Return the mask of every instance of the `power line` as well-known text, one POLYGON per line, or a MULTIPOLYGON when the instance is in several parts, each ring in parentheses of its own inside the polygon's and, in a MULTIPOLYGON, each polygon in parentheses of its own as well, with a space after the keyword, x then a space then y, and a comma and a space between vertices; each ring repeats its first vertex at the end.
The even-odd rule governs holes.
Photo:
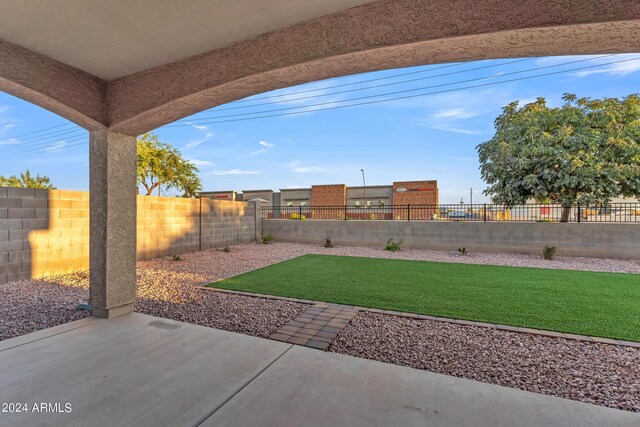
MULTIPOLYGON (((65 126, 70 128, 61 130, 50 132, 20 142, 20 145, 27 144, 31 145, 32 147, 43 146, 52 141, 38 144, 30 144, 33 142, 48 140, 52 140, 58 138, 63 139, 84 129, 72 129, 76 126, 72 123, 66 123, 11 137, 17 139, 28 135, 41 133, 53 129, 59 128, 65 126)), ((454 63, 433 68, 431 65, 429 69, 424 69, 382 77, 355 82, 346 83, 338 85, 329 86, 317 89, 304 90, 292 94, 298 94, 313 92, 326 89, 356 85, 376 81, 383 80, 421 73, 436 71, 436 70, 460 66, 466 63, 454 63)), ((283 94, 250 99, 238 100, 228 104, 256 101, 262 99, 269 99, 275 97, 290 96, 291 94, 283 94)), ((343 76, 325 80, 328 81, 347 78, 347 76, 343 76)), ((492 66, 506 65, 504 64, 497 64, 492 66)), ((359 74, 364 75, 376 72, 359 74)), ((236 108, 248 108, 248 106, 236 108)), ((523 60, 528 60, 531 58, 527 58, 523 60)), ((521 60, 512 62, 520 62, 521 60)))
MULTIPOLYGON (((416 88, 409 89, 359 97, 350 99, 324 102, 302 106, 288 107, 252 112, 198 118, 190 121, 190 123, 203 124, 216 123, 214 122, 202 122, 201 120, 232 118, 259 114, 295 110, 303 108, 307 110, 313 107, 321 107, 327 105, 333 105, 337 103, 342 103, 382 97, 425 90, 430 89, 455 85, 519 74, 546 69, 597 59, 600 58, 589 58, 580 60, 516 71, 507 73, 497 76, 489 76, 444 83, 416 88)), ((629 59, 599 64, 591 66, 578 68, 547 74, 539 75, 543 76, 556 74, 592 68, 624 62, 634 61, 640 58, 629 59)), ((182 122, 174 125, 168 125, 167 127, 189 126, 182 122)))
MULTIPOLYGON (((502 81, 473 85, 421 94, 409 95, 381 100, 363 102, 354 104, 328 107, 312 110, 308 110, 285 113, 273 114, 254 117, 246 117, 235 119, 211 121, 207 122, 193 122, 197 124, 208 124, 225 123, 258 119, 293 115, 304 114, 313 112, 339 109, 380 103, 413 98, 431 95, 458 91, 480 87, 484 87, 506 83, 526 80, 553 75, 563 74, 570 72, 588 69, 619 63, 640 60, 639 58, 625 60, 612 62, 585 67, 581 67, 536 75, 504 80, 502 81)), ((167 125, 167 127, 190 126, 186 124, 167 125)), ((295 108, 309 108, 309 106, 295 108)), ((345 100, 345 102, 354 100, 345 100)))
POLYGON ((30 141, 20 141, 20 143, 7 147, 8 149, 13 148, 18 149, 27 146, 31 148, 46 146, 54 142, 58 142, 66 139, 70 137, 75 137, 87 131, 83 128, 79 128, 72 131, 69 131, 64 134, 55 135, 30 141), (32 143, 36 141, 41 141, 37 143, 32 143))
POLYGON ((42 141, 48 139, 54 139, 66 134, 73 133, 80 131, 84 131, 85 129, 78 127, 77 128, 68 130, 61 130, 44 134, 35 138, 30 138, 22 141, 23 143, 28 142, 35 142, 42 141))
MULTIPOLYGON (((337 85, 299 91, 291 93, 258 97, 256 98, 250 97, 246 99, 237 100, 227 104, 233 104, 257 101, 261 100, 294 95, 341 87, 356 85, 377 81, 395 78, 403 76, 435 71, 441 69, 456 67, 467 63, 462 62, 435 67, 428 65, 431 68, 409 72, 396 74, 389 76, 382 77, 355 82, 351 82, 337 85)), ((324 80, 325 82, 331 80, 351 78, 358 75, 362 75, 379 72, 380 71, 373 71, 373 72, 357 74, 346 76, 342 76, 324 80)), ((530 59, 529 57, 524 60, 530 59)))
MULTIPOLYGON (((87 145, 90 141, 86 141, 79 143, 65 146, 58 149, 48 150, 52 153, 56 153, 63 150, 83 145, 87 145)), ((31 157, 35 155, 42 154, 38 152, 34 152, 32 153, 26 154, 22 157, 31 157)))
POLYGON ((67 145, 68 143, 78 141, 86 138, 86 134, 78 137, 70 139, 66 139, 58 141, 46 147, 32 148, 15 153, 15 154, 19 155, 31 153, 50 152, 56 152, 70 146, 67 145), (62 142, 66 144, 58 148, 56 147, 62 142))
MULTIPOLYGON (((390 86, 431 79, 446 76, 471 72, 484 69, 492 68, 532 60, 536 58, 525 58, 504 63, 472 68, 458 71, 445 73, 424 77, 406 80, 367 87, 346 90, 316 95, 287 99, 284 101, 275 101, 228 108, 216 108, 216 111, 220 111, 229 110, 249 108, 258 106, 276 104, 280 102, 287 102, 303 100, 340 94, 358 91, 374 89, 382 87, 390 86)), ((274 97, 286 96, 290 96, 293 94, 285 94, 281 95, 275 95, 274 97)), ((348 86, 357 83, 350 83, 337 86, 348 86)), ((312 91, 324 90, 324 88, 311 90, 312 91)), ((272 97, 266 97, 265 99, 271 99, 272 97)), ((357 82, 361 84, 365 82, 357 82)))
MULTIPOLYGON (((70 122, 11 137, 16 139, 29 135, 41 134, 21 142, 19 145, 28 144, 32 147, 44 146, 56 139, 63 139, 76 135, 85 129, 72 129, 76 126, 70 122), (53 129, 59 130, 51 132, 45 132, 53 129), (36 145, 32 143, 42 141, 36 145), (67 129, 58 129, 66 126, 67 129)), ((319 91, 334 88, 350 86, 427 72, 464 65, 465 63, 455 63, 433 68, 425 69, 355 82, 351 82, 342 84, 284 94, 235 101, 229 104, 275 98, 319 91)), ((289 99, 285 101, 296 101, 357 91, 374 89, 387 86, 457 74, 512 64, 531 60, 536 58, 525 58, 511 61, 447 73, 373 86, 317 95, 289 99)), ((615 55, 611 54, 597 57, 566 62, 565 63, 504 74, 509 75, 532 71, 545 68, 554 67, 609 57, 615 55)), ((472 79, 440 85, 429 86, 408 90, 415 91, 497 77, 491 76, 476 79, 472 79)), ((324 104, 314 104, 302 107, 291 107, 287 109, 282 109, 245 113, 245 115, 261 114, 267 112, 290 110, 320 106, 324 104)), ((330 104, 337 102, 346 102, 373 97, 385 96, 405 92, 400 91, 357 98, 332 102, 330 104)), ((279 103, 274 102, 254 104, 246 106, 223 108, 215 110, 220 111, 253 107, 279 103)), ((239 115, 228 115, 224 116, 204 117, 196 120, 216 119, 241 116, 239 115)), ((180 126, 179 122, 168 127, 180 126)), ((338 79, 347 77, 339 77, 338 79)))
POLYGON ((22 137, 42 132, 58 128, 65 126, 72 126, 70 127, 76 126, 72 123, 64 123, 62 124, 34 131, 29 132, 15 136, 10 137, 13 138, 22 138, 22 137))
MULTIPOLYGON (((458 91, 481 87, 486 87, 506 83, 526 80, 594 68, 615 64, 639 60, 640 58, 632 58, 624 60, 615 61, 583 67, 579 67, 552 72, 492 82, 418 94, 410 95, 379 100, 367 101, 353 104, 327 107, 328 108, 319 108, 309 111, 308 108, 315 105, 310 105, 299 107, 288 108, 283 110, 298 109, 303 109, 305 110, 285 113, 273 114, 251 117, 245 117, 227 120, 219 120, 207 122, 190 121, 202 124, 224 123, 302 114, 313 112, 332 110, 367 105, 438 94, 458 91)), ((446 85, 458 84, 473 81, 482 80, 527 72, 591 60, 598 59, 601 57, 582 60, 566 62, 565 63, 508 73, 497 76, 486 77, 467 80, 445 84, 446 85)), ((351 102, 356 100, 389 95, 427 89, 425 87, 416 89, 395 92, 351 99, 335 102, 351 102)), ((54 151, 59 151, 88 143, 88 141, 82 143, 69 145, 54 151)), ((189 126, 189 124, 178 123, 167 127, 189 126)), ((266 111, 242 114, 240 115, 252 114, 259 114, 277 110, 266 111)), ((43 151, 42 149, 33 149, 33 155, 43 151)), ((83 136, 66 142, 72 142, 84 138, 83 136)), ((52 151, 49 149, 56 146, 45 147, 44 151, 52 151)), ((230 115, 230 117, 237 117, 238 115, 230 115)), ((323 103, 314 106, 327 104, 323 103)))

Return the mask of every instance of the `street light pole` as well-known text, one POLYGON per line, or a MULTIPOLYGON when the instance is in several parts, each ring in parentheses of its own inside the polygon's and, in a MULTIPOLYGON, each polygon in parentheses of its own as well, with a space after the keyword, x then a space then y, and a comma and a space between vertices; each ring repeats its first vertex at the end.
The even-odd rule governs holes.
POLYGON ((364 169, 361 169, 362 177, 363 181, 364 197, 364 206, 366 209, 367 205, 366 186, 366 185, 364 169))

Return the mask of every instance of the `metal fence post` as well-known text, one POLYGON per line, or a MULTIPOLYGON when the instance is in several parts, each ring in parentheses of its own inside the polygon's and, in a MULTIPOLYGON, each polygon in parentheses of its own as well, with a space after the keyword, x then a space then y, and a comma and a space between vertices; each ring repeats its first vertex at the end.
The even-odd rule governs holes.
POLYGON ((581 208, 579 202, 577 205, 577 215, 578 213, 577 222, 580 223, 581 223, 581 208))
POLYGON ((407 221, 410 221, 410 206, 412 205, 408 204, 407 205, 407 221))
POLYGON ((202 249, 202 195, 200 195, 199 199, 199 223, 198 221, 199 229, 198 233, 199 237, 199 251, 203 250, 202 249))
POLYGON ((299 218, 297 219, 302 220, 302 205, 300 205, 299 208, 299 218))
POLYGON ((487 220, 487 207, 486 203, 484 203, 483 208, 483 221, 486 222, 487 220))
POLYGON ((347 220, 348 218, 348 208, 346 203, 345 202, 344 209, 344 220, 347 220))

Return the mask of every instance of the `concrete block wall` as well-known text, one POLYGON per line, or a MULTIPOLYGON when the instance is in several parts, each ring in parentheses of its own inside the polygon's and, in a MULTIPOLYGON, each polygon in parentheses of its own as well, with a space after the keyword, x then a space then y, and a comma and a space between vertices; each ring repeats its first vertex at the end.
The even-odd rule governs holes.
POLYGON ((256 214, 254 203, 221 200, 160 197, 138 196, 137 241, 137 256, 139 260, 146 260, 162 256, 255 241, 256 214))
POLYGON ((88 193, 60 190, 42 190, 0 187, 0 283, 46 275, 65 273, 87 267, 89 259, 89 202, 88 193))
MULTIPOLYGON (((0 283, 69 272, 89 268, 89 192, 59 190, 41 190, 0 187, 0 283)), ((250 203, 204 199, 188 199, 150 196, 137 196, 137 256, 140 261, 166 255, 224 246, 232 244, 253 242, 259 237, 260 222, 256 216, 255 204, 250 203), (202 203, 202 224, 200 224, 200 213, 202 203)))
POLYGON ((174 253, 181 253, 199 250, 199 226, 200 204, 199 199, 174 198, 167 197, 137 196, 137 259, 146 260, 174 253))
POLYGON ((640 259, 640 223, 546 223, 524 222, 449 222, 376 220, 372 221, 316 220, 301 221, 272 219, 264 219, 262 223, 263 232, 272 234, 275 241, 322 244, 326 238, 331 238, 333 243, 338 245, 363 246, 383 248, 387 239, 404 240, 406 248, 411 248, 454 251, 463 246, 472 252, 510 252, 540 255, 544 245, 557 246, 559 256, 582 256, 603 258, 640 259))
POLYGON ((251 202, 242 202, 216 201, 202 198, 202 249, 207 249, 239 243, 248 243, 256 240, 257 229, 261 224, 258 216, 260 212, 256 212, 256 204, 251 202))

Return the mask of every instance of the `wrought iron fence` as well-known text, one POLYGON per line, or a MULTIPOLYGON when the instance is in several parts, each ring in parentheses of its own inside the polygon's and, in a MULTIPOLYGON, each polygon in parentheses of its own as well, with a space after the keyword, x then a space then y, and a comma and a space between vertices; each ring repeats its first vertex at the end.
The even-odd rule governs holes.
POLYGON ((640 223, 640 203, 612 203, 605 205, 586 206, 576 205, 565 207, 555 204, 532 204, 513 206, 490 204, 450 204, 428 205, 372 205, 362 206, 356 205, 334 206, 262 206, 262 219, 273 219, 310 220, 316 219, 333 220, 393 220, 416 221, 505 221, 540 222, 597 222, 640 223))

